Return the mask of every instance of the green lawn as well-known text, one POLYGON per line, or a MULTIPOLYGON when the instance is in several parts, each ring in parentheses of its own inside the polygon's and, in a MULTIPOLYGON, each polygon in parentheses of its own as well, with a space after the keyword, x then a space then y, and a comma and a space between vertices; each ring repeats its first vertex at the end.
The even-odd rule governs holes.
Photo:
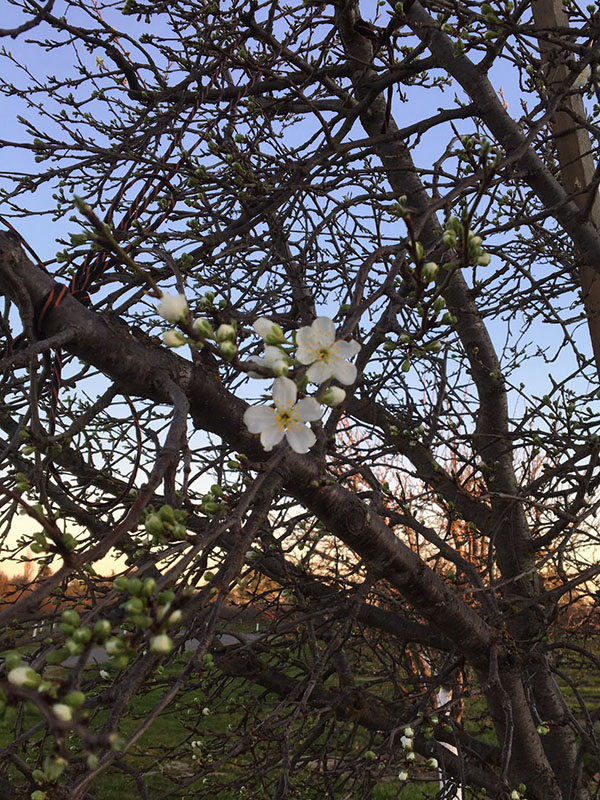
MULTIPOLYGON (((261 786, 226 788, 221 785, 233 778, 240 778, 252 768, 246 756, 234 759, 185 788, 180 785, 195 774, 197 767, 189 741, 190 735, 180 720, 187 714, 187 707, 198 710, 192 717, 197 727, 192 736, 193 740, 226 735, 227 726, 238 721, 240 714, 233 711, 202 716, 201 709, 205 699, 201 689, 181 695, 157 720, 124 757, 125 764, 130 764, 143 775, 151 798, 170 791, 172 800, 206 798, 210 800, 268 800, 269 794, 261 793, 261 786)), ((96 800, 127 800, 139 797, 133 777, 114 765, 99 777, 90 789, 96 800)), ((439 787, 436 781, 405 784, 389 776, 378 784, 369 796, 373 800, 421 800, 434 797, 439 787)), ((124 719, 119 733, 125 739, 133 733, 161 695, 165 687, 159 685, 138 699, 131 714, 124 719)), ((315 770, 310 776, 312 787, 302 788, 302 774, 293 776, 296 793, 289 795, 290 800, 317 800, 323 797, 323 791, 315 786, 315 770)), ((9 710, 0 730, 0 746, 7 746, 12 740, 12 728, 17 712, 14 708, 9 710)), ((41 743, 41 734, 33 738, 27 759, 32 769, 38 766, 35 762, 41 743)), ((36 709, 30 708, 25 711, 21 730, 27 730, 40 719, 36 709)), ((107 712, 101 711, 93 718, 92 727, 97 730, 106 718, 107 712)), ((11 767, 10 776, 17 781, 20 775, 11 767)), ((77 740, 73 744, 73 751, 76 756, 77 740)), ((277 769, 272 767, 271 778, 277 769)))

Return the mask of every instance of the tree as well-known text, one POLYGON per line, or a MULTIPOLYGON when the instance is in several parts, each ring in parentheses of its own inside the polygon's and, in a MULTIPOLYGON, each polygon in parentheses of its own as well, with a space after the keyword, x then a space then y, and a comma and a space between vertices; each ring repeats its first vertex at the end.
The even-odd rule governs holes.
POLYGON ((3 754, 8 790, 38 799, 96 797, 103 774, 120 773, 134 795, 208 797, 232 789, 248 797, 367 797, 388 776, 443 779, 442 791, 472 797, 580 800, 598 796, 597 709, 579 686, 597 670, 597 543, 599 318, 597 11, 568 2, 454 4, 411 1, 370 9, 349 0, 283 5, 273 2, 98 2, 14 2, 26 20, 0 32, 16 40, 15 53, 4 52, 3 94, 21 108, 22 133, 3 148, 35 157, 30 168, 3 169, 0 283, 3 296, 2 525, 4 554, 33 561, 36 570, 4 599, 3 709, 15 735, 3 754), (139 740, 156 720, 176 720, 158 784, 139 740), (43 241, 31 246, 38 220, 50 217, 63 241, 56 256, 43 241), (246 605, 262 620, 259 635, 241 634, 229 617, 246 605), (105 682, 84 664, 101 646, 106 650, 105 682))

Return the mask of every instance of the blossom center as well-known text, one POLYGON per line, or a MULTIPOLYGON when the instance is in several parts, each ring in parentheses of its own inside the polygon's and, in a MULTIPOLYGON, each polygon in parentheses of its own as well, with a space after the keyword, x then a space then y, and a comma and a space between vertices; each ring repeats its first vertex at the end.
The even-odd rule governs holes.
POLYGON ((323 361, 328 364, 333 354, 330 348, 322 346, 317 350, 316 356, 317 354, 317 359, 315 360, 323 361))
POLYGON ((300 418, 298 412, 292 407, 285 408, 277 408, 276 419, 276 423, 279 429, 285 431, 292 427, 298 428, 300 425, 300 418))

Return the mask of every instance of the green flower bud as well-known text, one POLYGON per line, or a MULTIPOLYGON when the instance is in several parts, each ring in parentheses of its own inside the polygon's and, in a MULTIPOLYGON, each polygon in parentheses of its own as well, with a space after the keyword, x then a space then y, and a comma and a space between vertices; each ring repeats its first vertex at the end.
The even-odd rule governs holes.
POLYGON ((175 524, 172 528, 171 534, 174 539, 180 540, 184 540, 187 535, 187 530, 185 525, 175 524))
POLYGON ((171 505, 165 504, 159 509, 159 514, 160 520, 164 523, 174 524, 175 522, 174 510, 171 505))
POLYGON ((346 392, 338 386, 331 386, 318 398, 319 402, 330 407, 335 407, 343 403, 346 397, 346 392))
POLYGON ((142 613, 144 609, 144 604, 141 598, 137 597, 133 597, 128 601, 126 602, 124 607, 126 612, 130 615, 134 615, 142 613))
POLYGON ((236 356, 237 352, 237 348, 233 341, 228 340, 220 341, 219 347, 219 351, 223 357, 227 361, 231 361, 236 356))
POLYGON ((84 644, 77 642, 70 637, 66 642, 66 648, 70 656, 79 656, 84 652, 85 648, 84 644))
POLYGON ((62 612, 61 618, 63 622, 76 628, 80 625, 80 619, 79 615, 76 611, 71 609, 72 610, 66 610, 62 612))
POLYGON ((22 666, 22 658, 21 654, 17 651, 10 651, 5 654, 4 659, 4 667, 7 673, 16 668, 22 666))
POLYGON ((128 579, 128 589, 129 593, 135 596, 141 595, 143 588, 143 584, 140 578, 135 577, 128 579))
POLYGON ((109 656, 118 655, 122 654, 125 650, 125 646, 122 640, 117 638, 111 638, 106 642, 105 647, 106 651, 109 656))
POLYGON ((94 770, 98 767, 99 760, 97 754, 92 753, 87 756, 86 762, 89 770, 94 770))
POLYGON ((435 280, 439 269, 438 265, 434 262, 426 262, 422 269, 422 276, 427 282, 431 282, 435 280))
POLYGON ((100 642, 104 642, 106 638, 110 637, 111 631, 111 625, 110 621, 105 619, 101 619, 96 622, 93 630, 93 634, 95 639, 100 642))
POLYGON ((162 534, 164 530, 164 526, 162 521, 159 515, 155 514, 150 514, 146 519, 144 523, 145 530, 151 537, 163 535, 162 534))
POLYGON ((73 690, 66 695, 63 699, 64 703, 73 708, 79 708, 84 704, 85 700, 85 694, 78 690, 73 690))
POLYGON ((86 627, 82 627, 77 629, 76 629, 72 635, 72 639, 76 642, 80 644, 87 644, 91 639, 92 634, 90 629, 86 627))
POLYGON ((205 318, 199 318, 194 321, 193 326, 194 331, 204 338, 214 339, 215 335, 213 329, 209 321, 205 318))
POLYGON ((229 324, 221 324, 218 328, 215 335, 217 342, 234 342, 236 338, 236 330, 234 326, 229 324))
POLYGON ((128 579, 124 576, 118 576, 113 582, 113 588, 118 592, 122 593, 128 591, 128 579))
POLYGON ((59 626, 59 630, 66 636, 70 636, 74 633, 75 629, 72 625, 64 623, 60 623, 59 626))
POLYGON ((155 592, 157 588, 157 584, 156 581, 153 577, 149 577, 144 580, 143 587, 143 595, 146 597, 151 597, 155 592))

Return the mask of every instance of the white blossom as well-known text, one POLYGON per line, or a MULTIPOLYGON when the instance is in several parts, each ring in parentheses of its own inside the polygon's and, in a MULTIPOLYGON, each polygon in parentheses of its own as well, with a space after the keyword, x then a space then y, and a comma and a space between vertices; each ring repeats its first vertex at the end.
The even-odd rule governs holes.
POLYGON ((307 374, 308 379, 315 383, 322 383, 334 377, 341 383, 345 385, 352 384, 356 379, 357 372, 356 367, 347 360, 355 355, 360 349, 360 345, 354 341, 335 340, 335 327, 333 321, 326 317, 317 317, 310 327, 301 327, 297 334, 296 339, 298 346, 296 357, 301 364, 310 365, 307 374))
MULTIPOLYGON (((249 359, 252 363, 268 369, 276 376, 287 376, 289 361, 288 357, 279 347, 271 345, 266 345, 263 357, 254 356, 249 359)), ((268 377, 255 372, 250 372, 249 376, 261 379, 268 377)))
POLYGON ((315 434, 304 423, 320 419, 322 413, 318 402, 313 398, 304 398, 297 402, 297 387, 293 381, 285 377, 277 377, 273 387, 273 400, 276 408, 257 406, 247 409, 244 415, 244 421, 250 432, 260 434, 261 443, 266 451, 272 450, 285 436, 291 448, 298 453, 307 453, 316 441, 315 434))
POLYGON ((29 666, 20 666, 10 670, 7 677, 9 682, 13 685, 19 688, 33 689, 37 687, 41 680, 40 676, 29 666))
POLYGON ((57 703, 52 706, 53 712, 57 719, 63 722, 67 722, 71 721, 72 717, 72 712, 71 708, 67 704, 61 703, 57 703))
POLYGON ((408 772, 405 770, 401 770, 398 774, 398 780, 401 781, 406 781, 408 778, 408 772))
POLYGON ((163 333, 162 337, 164 342, 167 347, 174 348, 179 347, 186 344, 186 338, 181 332, 174 329, 172 329, 163 333))
POLYGON ((283 342, 285 337, 282 328, 276 323, 272 322, 266 318, 262 317, 256 320, 253 326, 257 334, 264 340, 266 344, 273 345, 283 342))
POLYGON ((163 293, 160 302, 157 307, 157 313, 166 320, 173 323, 177 322, 185 318, 188 312, 187 300, 183 294, 172 295, 167 293, 163 293))
POLYGON ((160 654, 169 654, 173 648, 173 643, 170 637, 165 634, 160 634, 151 638, 150 643, 150 650, 155 653, 160 654))

